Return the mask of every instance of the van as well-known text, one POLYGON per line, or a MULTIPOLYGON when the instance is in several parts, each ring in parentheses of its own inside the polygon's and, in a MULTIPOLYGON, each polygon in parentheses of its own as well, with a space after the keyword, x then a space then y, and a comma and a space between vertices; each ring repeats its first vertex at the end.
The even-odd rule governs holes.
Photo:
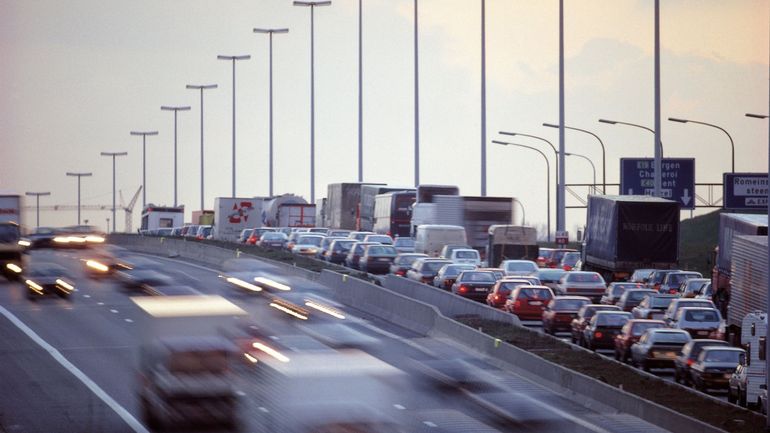
POLYGON ((481 266, 481 260, 479 252, 473 249, 469 248, 465 248, 463 249, 457 249, 453 250, 448 258, 455 263, 459 263, 472 264, 476 266, 481 266))
POLYGON ((415 237, 415 253, 425 253, 432 257, 438 257, 443 247, 449 244, 458 244, 467 245, 466 231, 462 226, 448 225, 418 225, 415 237))
POLYGON ((741 334, 741 344, 746 353, 729 380, 727 400, 731 403, 737 403, 741 406, 751 408, 760 405, 759 397, 766 385, 766 351, 767 317, 764 311, 756 311, 746 315, 742 321, 741 334))

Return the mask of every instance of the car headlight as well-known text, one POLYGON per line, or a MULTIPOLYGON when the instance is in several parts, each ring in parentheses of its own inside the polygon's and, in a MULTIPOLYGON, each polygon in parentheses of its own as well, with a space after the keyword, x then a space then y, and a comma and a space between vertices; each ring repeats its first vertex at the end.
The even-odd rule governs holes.
POLYGON ((53 240, 54 242, 59 243, 65 244, 70 242, 69 237, 61 236, 55 236, 53 240))
POLYGON ((74 286, 73 286, 67 282, 61 279, 57 279, 56 282, 59 287, 69 292, 73 291, 74 290, 74 286))
POLYGON ((85 241, 87 242, 94 243, 103 243, 105 242, 105 238, 101 236, 95 235, 89 235, 85 237, 85 241))
POLYGON ((21 239, 18 241, 18 245, 25 247, 27 247, 31 246, 31 242, 27 240, 23 239, 21 239))

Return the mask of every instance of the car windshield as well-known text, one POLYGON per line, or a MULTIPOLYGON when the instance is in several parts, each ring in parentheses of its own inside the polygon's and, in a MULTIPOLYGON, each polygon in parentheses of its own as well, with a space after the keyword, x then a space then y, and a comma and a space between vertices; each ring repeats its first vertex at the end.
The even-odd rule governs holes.
POLYGON ((563 264, 570 266, 574 266, 580 258, 580 253, 569 253, 564 256, 564 257, 562 261, 563 264))
POLYGON ((470 266, 447 265, 444 269, 444 276, 449 277, 456 277, 460 273, 464 271, 472 270, 476 267, 470 266))
POLYGON ((579 273, 572 272, 574 273, 568 273, 567 281, 571 282, 586 283, 604 283, 602 277, 597 273, 585 273, 577 272, 579 273))
POLYGON ((554 303, 553 309, 563 311, 575 311, 579 310, 582 306, 586 304, 586 301, 575 299, 563 299, 559 300, 557 299, 554 303))
POLYGON ((518 298, 529 299, 548 299, 552 298, 550 290, 541 288, 536 288, 524 287, 519 290, 518 298))
POLYGON ((312 235, 306 235, 304 236, 298 236, 296 244, 307 245, 320 246, 321 243, 324 237, 312 235))
POLYGON ((2 224, 0 227, 0 242, 6 243, 16 241, 20 238, 20 234, 18 226, 10 224, 2 224))
POLYGON ((428 261, 430 262, 425 262, 422 269, 425 271, 432 272, 436 272, 442 267, 448 263, 444 261, 428 261))
POLYGON ((477 251, 466 251, 460 250, 455 253, 455 257, 461 259, 476 259, 480 256, 479 255, 477 251))
POLYGON ((538 266, 533 263, 525 262, 507 262, 505 265, 505 270, 511 272, 525 271, 528 272, 536 271, 538 266))
POLYGON ((201 230, 201 236, 206 237, 209 235, 210 235, 212 228, 210 227, 206 227, 201 230))
POLYGON ((719 322, 720 320, 719 316, 715 310, 689 310, 685 312, 685 320, 689 322, 719 322))
POLYGON ((544 269, 538 271, 538 275, 541 281, 557 281, 568 272, 560 269, 548 270, 544 269))
POLYGON ((370 236, 372 235, 368 236, 366 241, 369 242, 377 242, 385 244, 392 244, 392 239, 388 236, 384 235, 376 236, 370 236))
POLYGON ((741 352, 734 350, 709 350, 705 356, 704 361, 711 362, 729 363, 733 363, 737 365, 739 362, 741 352))
POLYGON ((355 241, 350 240, 352 241, 335 241, 334 244, 334 249, 335 251, 339 251, 346 252, 350 250, 355 241))
POLYGON ((600 326, 609 326, 622 327, 629 319, 628 314, 598 314, 596 320, 596 324, 600 326))
POLYGON ((462 281, 467 282, 485 282, 492 283, 496 281, 494 275, 490 272, 464 272, 461 277, 462 281))
POLYGON ((394 242, 394 246, 399 247, 414 247, 415 244, 413 239, 409 238, 397 238, 394 242))
POLYGON ((388 246, 373 245, 366 251, 369 256, 377 255, 378 256, 394 256, 398 254, 394 247, 388 246))
POLYGON ((612 289, 612 295, 615 297, 619 297, 623 295, 628 288, 628 286, 620 285, 614 285, 612 289))
POLYGON ((696 274, 686 274, 674 273, 668 275, 668 285, 673 286, 677 286, 689 279, 696 278, 700 278, 700 275, 696 274))
POLYGON ((674 298, 672 297, 654 297, 651 299, 651 303, 650 308, 660 309, 664 309, 668 307, 670 305, 674 298))
POLYGON ((651 336, 655 343, 685 343, 689 341, 689 334, 682 332, 654 332, 651 336))
POLYGON ((658 323, 640 322, 642 323, 634 323, 631 332, 633 336, 641 336, 647 329, 660 328, 665 325, 658 323))

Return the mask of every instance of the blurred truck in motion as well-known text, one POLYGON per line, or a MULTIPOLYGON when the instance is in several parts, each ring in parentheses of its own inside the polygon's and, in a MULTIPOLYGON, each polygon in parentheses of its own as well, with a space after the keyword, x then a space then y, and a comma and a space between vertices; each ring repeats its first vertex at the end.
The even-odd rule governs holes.
POLYGON ((22 271, 25 247, 20 244, 21 236, 20 228, 21 218, 21 198, 19 195, 10 193, 0 193, 0 266, 5 277, 10 280, 15 280, 19 279, 22 271))

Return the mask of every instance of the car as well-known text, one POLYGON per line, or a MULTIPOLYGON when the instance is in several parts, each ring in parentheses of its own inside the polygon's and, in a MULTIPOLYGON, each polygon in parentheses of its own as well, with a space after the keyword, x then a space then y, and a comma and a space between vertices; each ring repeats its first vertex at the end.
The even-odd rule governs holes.
POLYGON ((423 258, 414 261, 411 268, 407 271, 406 276, 409 279, 427 284, 432 284, 433 280, 441 268, 445 265, 453 263, 447 259, 431 258, 423 258))
POLYGON ((33 300, 45 295, 54 294, 58 295, 69 300, 71 294, 75 289, 75 283, 69 279, 67 269, 55 263, 49 262, 38 262, 24 268, 23 280, 27 288, 27 295, 28 299, 33 300))
POLYGON ((445 265, 439 270, 433 280, 433 286, 446 290, 450 290, 458 275, 462 272, 468 270, 475 270, 476 266, 472 264, 462 264, 454 263, 445 265))
POLYGON ((696 278, 701 279, 703 275, 698 272, 687 271, 668 272, 665 276, 659 287, 659 292, 674 294, 678 293, 679 286, 684 282, 690 279, 696 278))
POLYGON ((172 230, 171 236, 173 236, 177 237, 182 236, 182 227, 174 227, 172 230))
POLYGON ((600 301, 601 304, 612 305, 616 305, 621 297, 627 289, 636 289, 643 288, 642 284, 637 283, 623 282, 614 282, 610 283, 600 301))
POLYGON ((279 249, 283 248, 287 241, 288 241, 288 237, 284 233, 275 231, 277 232, 267 232, 262 235, 257 243, 258 246, 265 248, 279 249))
POLYGON ((53 241, 56 236, 56 230, 52 228, 48 227, 37 227, 35 231, 25 236, 30 243, 30 248, 47 248, 53 246, 53 241))
POLYGON ((481 266, 481 259, 480 255, 478 251, 470 248, 465 249, 454 249, 448 258, 455 263, 471 264, 475 266, 481 266))
POLYGON ((294 231, 288 235, 288 237, 287 241, 284 246, 290 253, 292 249, 296 243, 298 237, 303 234, 307 234, 306 233, 295 231, 294 231))
POLYGON ((686 385, 690 385, 690 367, 696 360, 701 351, 706 347, 729 347, 729 343, 723 340, 702 339, 692 340, 683 346, 681 353, 674 361, 674 365, 675 371, 674 378, 676 382, 686 385))
POLYGON ((687 299, 678 297, 673 299, 665 311, 662 318, 670 327, 672 325, 672 321, 675 317, 678 309, 685 307, 695 307, 716 308, 714 304, 711 300, 697 299, 687 299))
POLYGON ((606 311, 599 311, 593 316, 583 332, 583 345, 590 350, 596 351, 601 349, 606 350, 614 350, 615 338, 620 332, 623 326, 628 321, 632 318, 630 312, 606 311))
POLYGON ((505 260, 501 262, 500 266, 504 271, 506 276, 537 276, 539 268, 535 262, 528 260, 505 260))
POLYGON ((384 274, 388 273, 390 266, 397 254, 396 249, 390 245, 380 244, 375 244, 373 245, 369 245, 364 248, 364 252, 359 260, 359 269, 364 272, 375 274, 384 274))
POLYGON ((400 254, 405 253, 414 253, 415 243, 414 239, 410 237, 396 237, 393 242, 393 245, 400 254))
POLYGON ((656 269, 636 269, 629 278, 628 281, 634 283, 644 284, 646 285, 652 273, 656 269))
POLYGON ((350 250, 357 241, 350 238, 346 238, 333 240, 324 254, 324 260, 330 263, 339 264, 344 264, 350 250))
POLYGON ((264 234, 270 232, 275 232, 276 228, 262 227, 260 228, 256 228, 252 229, 251 233, 247 239, 245 243, 252 245, 256 245, 264 234))
POLYGON ((625 291, 616 304, 624 311, 631 312, 633 308, 640 304, 641 302, 646 296, 658 293, 651 289, 630 289, 625 291))
POLYGON ((552 248, 540 247, 538 250, 538 257, 536 260, 536 262, 539 268, 546 268, 546 263, 551 253, 554 249, 552 248))
POLYGON ((295 254, 307 256, 315 256, 325 236, 318 234, 303 233, 296 237, 295 243, 291 250, 292 254, 295 254))
POLYGON ((588 304, 581 307, 578 311, 577 315, 570 323, 571 342, 582 345, 583 331, 595 313, 599 311, 622 311, 619 307, 615 306, 596 304, 588 304))
POLYGON ((745 351, 739 348, 731 347, 707 346, 702 349, 695 362, 690 367, 690 381, 695 389, 704 392, 710 389, 727 389, 729 386, 729 380, 739 364, 741 359, 745 358, 745 351))
POLYGON ((131 271, 129 279, 122 279, 123 287, 135 291, 144 292, 148 291, 148 287, 171 286, 176 284, 173 278, 154 269, 140 269, 131 271))
POLYGON ((632 345, 638 341, 641 336, 647 329, 658 328, 666 328, 666 323, 660 320, 637 319, 631 318, 623 327, 618 335, 616 335, 614 343, 615 359, 623 362, 627 362, 630 356, 630 349, 632 345))
POLYGON ((451 254, 453 250, 458 249, 468 249, 472 248, 468 245, 462 244, 448 244, 443 246, 439 254, 440 259, 441 258, 447 258, 451 257, 451 254))
POLYGON ((644 332, 639 341, 631 346, 631 363, 645 371, 649 371, 653 368, 673 368, 675 359, 681 352, 684 345, 691 340, 690 334, 682 330, 663 328, 652 328, 644 332))
POLYGON ((326 236, 328 236, 329 229, 328 228, 320 227, 312 227, 308 229, 308 233, 320 234, 326 236))
POLYGON ((236 241, 238 243, 242 243, 240 244, 246 243, 246 242, 251 235, 254 230, 253 228, 248 228, 241 230, 241 231, 236 241))
POLYGON ((695 297, 696 299, 700 299, 713 300, 713 295, 712 284, 713 283, 709 282, 703 285, 702 285, 695 297))
POLYGON ((326 236, 322 241, 320 246, 317 251, 315 257, 319 259, 323 259, 326 251, 329 247, 331 243, 332 242, 337 239, 345 239, 341 237, 336 237, 326 236))
POLYGON ((494 273, 487 271, 470 270, 460 272, 451 288, 452 293, 465 298, 481 302, 485 301, 488 293, 496 281, 494 273))
POLYGON ((530 280, 511 278, 509 279, 503 279, 497 280, 488 295, 486 301, 488 305, 494 308, 503 308, 508 298, 514 289, 520 285, 535 285, 530 280))
POLYGON ((199 225, 197 231, 194 236, 195 240, 200 240, 209 239, 213 228, 213 226, 209 225, 199 225))
POLYGON ((549 303, 554 297, 552 290, 545 286, 518 285, 508 297, 504 306, 504 310, 516 315, 521 320, 542 320, 544 310, 549 303))
POLYGON ((759 405, 760 413, 766 416, 768 412, 767 401, 768 401, 767 392, 767 388, 766 384, 759 384, 760 390, 758 399, 759 401, 759 405))
POLYGON ((362 242, 366 236, 370 235, 375 234, 375 233, 368 231, 354 231, 349 233, 349 237, 354 239, 357 241, 362 242))
POLYGON ((497 280, 504 281, 523 281, 527 282, 531 285, 543 285, 539 279, 535 276, 503 276, 497 280))
POLYGON ((581 253, 576 251, 565 253, 561 260, 558 266, 566 271, 570 271, 576 268, 576 267, 581 260, 581 253))
POLYGON ((370 234, 364 237, 363 242, 374 242, 379 243, 385 245, 393 245, 393 240, 390 236, 382 234, 370 234))
POLYGON ((662 320, 666 310, 673 300, 679 298, 675 295, 661 294, 652 294, 644 297, 640 303, 635 307, 631 311, 634 318, 643 319, 647 319, 662 320))
POLYGON ((544 267, 551 268, 560 268, 560 264, 565 254, 572 252, 579 252, 573 249, 560 248, 558 249, 551 249, 545 257, 544 263, 544 267))
POLYGON ((647 279, 647 287, 657 291, 659 291, 665 277, 669 273, 682 271, 675 269, 656 269, 651 272, 647 279))
POLYGON ((543 268, 539 268, 536 276, 538 277, 542 285, 545 285, 549 287, 556 293, 556 287, 559 281, 567 272, 562 269, 543 268))
POLYGON ((586 296, 592 299, 592 302, 598 302, 606 290, 606 283, 602 276, 597 272, 579 271, 568 272, 560 279, 555 292, 559 295, 569 295, 586 296))
POLYGON ((358 269, 360 259, 364 252, 365 247, 368 245, 374 245, 379 243, 355 242, 350 248, 345 260, 345 264, 346 266, 354 269, 358 269))
POLYGON ((710 280, 705 278, 693 278, 683 281, 677 290, 680 297, 687 298, 694 298, 700 291, 703 285, 710 283, 710 280))
MULTIPOLYGON (((390 273, 397 276, 406 276, 406 272, 410 269, 413 263, 418 259, 422 258, 426 258, 429 256, 427 254, 417 253, 399 253, 394 259, 391 265, 390 269, 390 273)), ((395 247, 397 250, 399 249, 395 247)))
POLYGON ((569 332, 571 321, 576 317, 578 312, 583 306, 591 303, 590 298, 579 296, 557 296, 551 300, 545 308, 542 315, 543 329, 545 333, 553 335, 559 332, 569 332))
POLYGON ((724 339, 725 329, 725 324, 718 310, 714 308, 694 307, 679 308, 670 325, 672 328, 685 330, 694 338, 724 339))
POLYGON ((346 238, 350 236, 351 230, 339 229, 329 229, 327 235, 327 236, 332 237, 341 237, 346 238))

